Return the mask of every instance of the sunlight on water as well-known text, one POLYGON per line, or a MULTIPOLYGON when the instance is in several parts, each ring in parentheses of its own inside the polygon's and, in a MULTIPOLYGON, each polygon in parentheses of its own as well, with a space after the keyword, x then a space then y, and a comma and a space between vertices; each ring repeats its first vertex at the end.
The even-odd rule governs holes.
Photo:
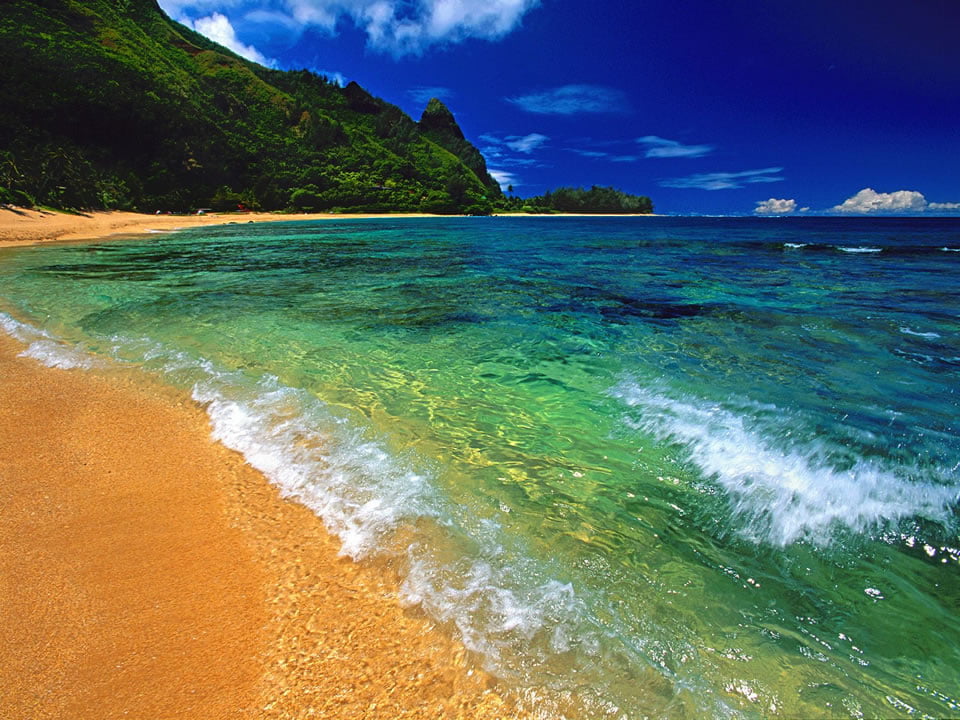
POLYGON ((26 354, 52 366, 85 369, 112 361, 132 364, 189 390, 210 415, 216 437, 323 518, 351 559, 389 563, 400 575, 402 602, 419 606, 457 637, 523 701, 546 712, 576 717, 956 715, 960 690, 953 667, 960 665, 957 396, 960 361, 960 310, 953 285, 960 226, 956 221, 472 218, 275 224, 201 229, 135 241, 0 251, 0 328, 27 344, 26 354))

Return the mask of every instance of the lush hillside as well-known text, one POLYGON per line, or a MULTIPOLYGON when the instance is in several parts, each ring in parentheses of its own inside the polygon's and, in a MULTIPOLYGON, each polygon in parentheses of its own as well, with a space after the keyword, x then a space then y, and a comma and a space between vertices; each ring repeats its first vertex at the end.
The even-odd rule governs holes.
POLYGON ((612 187, 593 186, 589 189, 562 187, 542 195, 521 200, 517 198, 508 198, 505 202, 510 207, 522 209, 529 212, 587 213, 608 214, 649 214, 653 212, 653 204, 649 197, 628 194, 612 187))
POLYGON ((269 70, 245 60, 167 18, 153 0, 17 0, 2 2, 0 30, 0 202, 18 199, 56 206, 82 208, 185 209, 206 206, 227 209, 241 202, 252 208, 419 210, 438 212, 485 212, 504 199, 478 151, 465 138, 447 108, 432 100, 419 123, 354 83, 342 88, 312 73, 269 70))

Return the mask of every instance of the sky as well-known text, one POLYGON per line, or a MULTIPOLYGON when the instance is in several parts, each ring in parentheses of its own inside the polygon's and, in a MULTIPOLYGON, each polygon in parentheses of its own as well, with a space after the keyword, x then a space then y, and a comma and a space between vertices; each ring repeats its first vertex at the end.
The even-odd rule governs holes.
POLYGON ((823 214, 855 215, 882 214, 960 215, 960 0, 618 0, 158 0, 167 14, 249 59, 279 69, 309 69, 342 83, 353 81, 418 119, 429 98, 438 97, 451 109, 468 139, 483 152, 493 177, 520 197, 528 197, 556 187, 603 185, 651 197, 657 213, 758 215, 823 214))

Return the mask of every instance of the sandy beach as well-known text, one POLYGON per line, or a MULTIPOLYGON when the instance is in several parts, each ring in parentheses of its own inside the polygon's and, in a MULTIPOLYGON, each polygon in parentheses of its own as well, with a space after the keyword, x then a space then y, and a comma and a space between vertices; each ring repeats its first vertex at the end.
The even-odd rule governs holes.
MULTIPOLYGON (((206 414, 187 396, 128 370, 58 370, 19 356, 23 346, 0 333, 0 599, 4 642, 0 643, 0 716, 15 718, 515 718, 490 678, 473 666, 464 650, 415 611, 399 606, 394 578, 386 570, 358 565, 338 556, 338 546, 312 512, 285 499, 237 454, 212 441, 206 414)), ((89 217, 1 210, 0 239, 4 244, 76 239, 225 221, 221 216, 144 216, 108 212, 89 217)), ((265 216, 285 221, 305 216, 265 216)))
POLYGON ((101 211, 73 214, 33 209, 0 207, 0 247, 25 244, 104 238, 113 235, 125 235, 233 223, 386 217, 429 217, 421 214, 365 215, 355 214, 304 213, 296 214, 251 212, 237 213, 208 213, 200 215, 150 215, 121 211, 101 211))

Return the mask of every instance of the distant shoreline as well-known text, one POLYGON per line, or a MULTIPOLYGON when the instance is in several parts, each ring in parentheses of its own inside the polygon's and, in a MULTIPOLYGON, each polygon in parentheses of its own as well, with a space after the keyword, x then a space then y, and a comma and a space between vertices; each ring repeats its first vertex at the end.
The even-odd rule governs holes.
MULTIPOLYGON (((293 221, 456 217, 463 217, 421 213, 300 213, 292 214, 259 212, 194 214, 188 215, 162 214, 145 214, 122 211, 96 211, 78 214, 35 209, 0 207, 0 247, 101 239, 113 235, 135 235, 158 231, 162 232, 194 227, 232 224, 293 221)), ((658 217, 653 214, 638 215, 553 213, 548 214, 512 213, 498 213, 496 217, 658 217)))

